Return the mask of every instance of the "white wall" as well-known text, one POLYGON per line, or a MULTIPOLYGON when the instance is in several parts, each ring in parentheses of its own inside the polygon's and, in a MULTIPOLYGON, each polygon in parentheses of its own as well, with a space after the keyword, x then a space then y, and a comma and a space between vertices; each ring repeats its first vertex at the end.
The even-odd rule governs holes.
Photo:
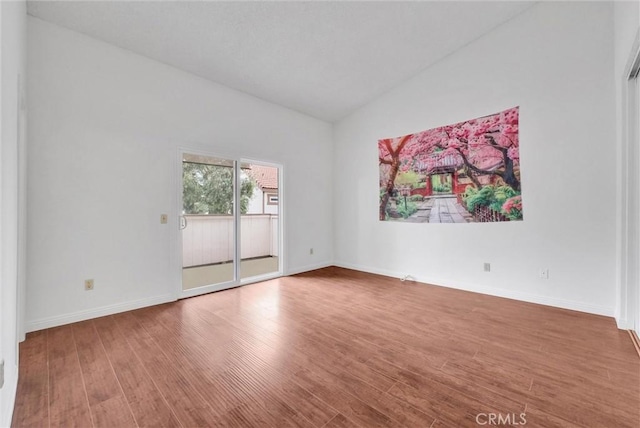
POLYGON ((613 5, 608 3, 566 3, 544 2, 538 4, 371 103, 334 126, 334 256, 339 265, 396 276, 409 274, 422 281, 612 316, 615 303, 615 200, 616 172, 613 61, 613 5), (520 105, 520 144, 524 221, 511 223, 413 224, 378 221, 378 184, 377 139, 399 136, 492 113, 520 105), (539 278, 539 268, 550 268, 549 280, 539 278), (483 262, 491 262, 491 273, 483 273, 483 262))
POLYGON ((28 21, 29 108, 28 251, 27 329, 31 330, 175 298, 179 277, 180 260, 176 264, 177 220, 173 214, 168 225, 159 224, 160 213, 176 214, 177 146, 193 147, 217 153, 284 164, 285 272, 294 272, 328 264, 332 261, 331 216, 332 133, 329 124, 266 102, 71 31, 30 17, 28 21), (83 290, 83 279, 94 278, 96 288, 89 293, 83 290), (314 256, 309 255, 309 246, 317 249, 314 256))
POLYGON ((0 392, 0 426, 10 426, 17 383, 19 326, 18 320, 20 313, 18 307, 19 295, 18 238, 24 236, 23 220, 18 217, 23 213, 19 195, 19 154, 23 154, 23 139, 19 137, 18 117, 20 115, 18 81, 25 76, 26 44, 26 10, 24 2, 0 2, 1 54, 1 135, 0 156, 1 162, 0 235, 1 239, 0 254, 0 312, 0 356, 5 362, 5 383, 0 392))
POLYGON ((634 328, 634 317, 636 324, 636 329, 640 332, 640 324, 639 256, 639 231, 638 227, 640 202, 638 196, 640 185, 640 162, 638 148, 638 135, 633 142, 628 131, 630 127, 639 126, 637 106, 640 100, 632 98, 638 91, 628 81, 630 63, 638 48, 638 33, 640 26, 640 3, 635 2, 616 2, 614 6, 614 20, 615 24, 614 41, 614 74, 616 103, 616 121, 618 156, 618 226, 618 269, 616 301, 616 318, 619 328, 634 328), (630 124, 628 118, 636 117, 635 124, 630 124))
POLYGON ((264 198, 262 190, 257 184, 254 188, 252 196, 248 203, 247 212, 249 214, 262 214, 263 210, 264 202, 263 203, 264 198))

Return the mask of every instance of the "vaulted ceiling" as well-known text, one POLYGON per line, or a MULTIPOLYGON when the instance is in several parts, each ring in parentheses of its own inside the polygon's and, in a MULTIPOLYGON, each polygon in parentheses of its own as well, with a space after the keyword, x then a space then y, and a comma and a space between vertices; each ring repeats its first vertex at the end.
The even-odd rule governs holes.
MULTIPOLYGON (((533 2, 453 2, 348 2, 344 1, 290 2, 214 2, 162 1, 158 2, 28 1, 28 11, 30 15, 46 20, 266 100, 330 122, 341 119, 377 97, 532 6, 533 2)), ((469 73, 473 73, 473 64, 469 65, 469 73)))

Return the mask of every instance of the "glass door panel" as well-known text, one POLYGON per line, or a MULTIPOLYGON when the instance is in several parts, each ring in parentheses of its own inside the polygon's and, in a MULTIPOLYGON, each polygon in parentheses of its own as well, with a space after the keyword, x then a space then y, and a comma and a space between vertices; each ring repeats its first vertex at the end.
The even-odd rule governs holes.
POLYGON ((270 165, 243 162, 240 166, 241 199, 240 232, 241 246, 240 278, 243 279, 266 276, 276 274, 281 271, 279 254, 280 226, 279 213, 280 215, 279 167, 270 165))
POLYGON ((196 289, 200 292, 212 291, 234 286, 236 266, 235 227, 234 215, 235 207, 235 161, 208 156, 184 153, 182 159, 182 216, 180 222, 182 245, 182 286, 183 292, 191 291, 196 289))

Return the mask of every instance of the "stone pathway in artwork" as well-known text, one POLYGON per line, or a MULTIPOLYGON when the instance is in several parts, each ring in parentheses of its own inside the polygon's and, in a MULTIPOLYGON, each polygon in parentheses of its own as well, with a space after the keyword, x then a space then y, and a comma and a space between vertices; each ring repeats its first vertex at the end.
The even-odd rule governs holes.
POLYGON ((433 198, 433 206, 430 212, 429 223, 466 223, 472 221, 472 218, 469 213, 460 206, 455 196, 450 197, 443 197, 433 198))
POLYGON ((448 223, 464 223, 473 222, 473 218, 457 201, 456 196, 439 196, 425 199, 424 201, 418 203, 418 211, 403 221, 410 222, 448 223))

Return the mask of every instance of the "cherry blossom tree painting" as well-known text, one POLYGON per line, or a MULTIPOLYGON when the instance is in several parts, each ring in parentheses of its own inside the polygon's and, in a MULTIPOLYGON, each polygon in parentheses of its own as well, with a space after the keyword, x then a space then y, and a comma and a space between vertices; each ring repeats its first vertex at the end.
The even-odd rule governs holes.
POLYGON ((410 222, 442 222, 451 223, 474 222, 517 221, 523 219, 520 173, 519 142, 519 107, 514 107, 499 113, 396 138, 383 139, 378 141, 380 179, 380 194, 379 219, 410 222))

